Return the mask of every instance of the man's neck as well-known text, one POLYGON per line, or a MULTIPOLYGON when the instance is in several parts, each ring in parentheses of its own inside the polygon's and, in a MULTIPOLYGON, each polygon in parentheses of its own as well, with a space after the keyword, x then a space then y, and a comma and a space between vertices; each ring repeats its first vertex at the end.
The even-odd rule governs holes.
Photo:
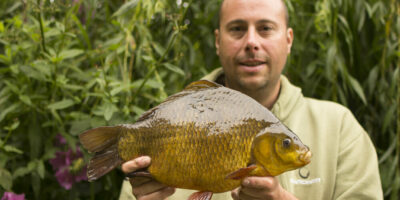
POLYGON ((277 100, 279 96, 280 90, 280 81, 278 81, 278 83, 272 88, 264 88, 254 91, 248 91, 244 93, 246 94, 254 99, 267 108, 271 110, 273 106, 277 100))
POLYGON ((266 87, 260 88, 255 90, 243 89, 232 87, 225 83, 227 87, 237 90, 251 97, 267 108, 271 110, 273 106, 277 100, 279 96, 281 84, 280 86, 280 80, 278 80, 276 84, 274 84, 270 87, 266 87))

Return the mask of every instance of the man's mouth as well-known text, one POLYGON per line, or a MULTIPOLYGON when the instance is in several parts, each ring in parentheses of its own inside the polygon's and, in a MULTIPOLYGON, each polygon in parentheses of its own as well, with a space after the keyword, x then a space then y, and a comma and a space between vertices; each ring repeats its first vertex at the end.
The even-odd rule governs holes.
POLYGON ((266 62, 258 60, 246 60, 248 61, 239 62, 240 65, 251 67, 262 65, 267 63, 266 62))

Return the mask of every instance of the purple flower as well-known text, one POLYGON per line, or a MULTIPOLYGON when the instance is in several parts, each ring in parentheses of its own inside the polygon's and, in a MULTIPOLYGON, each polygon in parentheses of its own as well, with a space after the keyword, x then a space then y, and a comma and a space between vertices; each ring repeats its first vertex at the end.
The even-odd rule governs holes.
MULTIPOLYGON (((55 158, 51 159, 49 161, 53 168, 56 172, 55 175, 59 184, 67 190, 71 189, 72 185, 77 182, 79 182, 83 180, 87 180, 86 171, 86 167, 83 160, 83 155, 78 146, 75 153, 70 149, 65 152, 63 151, 56 152, 55 158)), ((60 138, 58 137, 59 142, 61 142, 60 138)))
POLYGON ((2 195, 4 196, 0 199, 3 200, 25 200, 25 194, 16 194, 12 192, 6 192, 2 195))
POLYGON ((65 138, 60 134, 57 134, 55 139, 56 139, 54 143, 55 146, 61 146, 67 144, 67 142, 65 138))

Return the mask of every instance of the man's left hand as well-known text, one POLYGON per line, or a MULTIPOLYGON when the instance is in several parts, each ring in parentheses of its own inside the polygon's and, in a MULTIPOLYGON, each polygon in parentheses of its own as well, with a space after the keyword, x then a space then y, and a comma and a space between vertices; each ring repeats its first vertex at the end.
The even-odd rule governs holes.
POLYGON ((241 187, 237 188, 231 192, 232 198, 235 200, 253 200, 255 199, 262 200, 289 199, 298 199, 284 189, 282 187, 279 183, 278 179, 275 177, 246 177, 242 182, 241 187))

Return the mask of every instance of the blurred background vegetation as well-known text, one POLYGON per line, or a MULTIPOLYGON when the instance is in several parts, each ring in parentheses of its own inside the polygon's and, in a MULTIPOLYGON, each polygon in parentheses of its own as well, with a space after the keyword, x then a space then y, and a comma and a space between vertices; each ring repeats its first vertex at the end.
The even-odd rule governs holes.
MULTIPOLYGON (((73 177, 85 166, 78 154, 79 148, 78 134, 92 127, 134 122, 141 113, 159 103, 169 95, 179 91, 188 83, 198 79, 220 65, 215 52, 213 31, 217 26, 218 0, 197 1, 183 0, 1 0, 0 5, 0 197, 5 192, 24 194, 27 199, 117 199, 123 175, 118 169, 93 184, 83 181, 75 183, 68 189, 59 184, 57 170, 50 161, 70 149, 77 155, 73 158, 66 156, 66 169, 73 177), (60 135, 65 139, 65 143, 58 143, 60 135)), ((359 0, 355 1, 329 0, 304 1, 298 0, 286 0, 290 15, 290 25, 294 28, 295 36, 294 45, 285 72, 289 79, 301 88, 306 96, 335 101, 349 107, 370 135, 378 151, 381 176, 385 199, 398 199, 400 190, 399 156, 400 152, 400 80, 399 76, 400 60, 400 2, 395 0, 359 0)))

